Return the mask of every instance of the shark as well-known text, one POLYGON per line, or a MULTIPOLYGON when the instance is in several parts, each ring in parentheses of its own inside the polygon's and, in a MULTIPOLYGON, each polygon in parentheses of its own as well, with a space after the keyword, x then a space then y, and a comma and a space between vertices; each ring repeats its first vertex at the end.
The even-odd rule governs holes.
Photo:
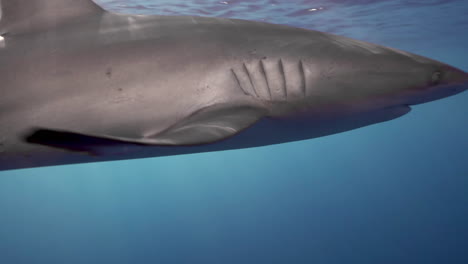
POLYGON ((468 87, 468 73, 447 64, 408 52, 332 34, 290 26, 235 19, 191 16, 133 15, 109 12, 90 0, 1 0, 0 41, 0 170, 164 156, 264 146, 321 137, 395 119, 410 112, 411 106, 436 100, 464 92, 468 87))

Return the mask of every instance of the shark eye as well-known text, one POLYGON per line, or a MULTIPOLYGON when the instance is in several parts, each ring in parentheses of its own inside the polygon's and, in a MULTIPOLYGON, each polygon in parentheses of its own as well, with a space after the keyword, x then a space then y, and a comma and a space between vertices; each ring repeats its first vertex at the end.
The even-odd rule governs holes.
POLYGON ((438 71, 434 71, 431 77, 431 84, 434 85, 438 85, 440 82, 442 78, 442 72, 437 70, 438 71))

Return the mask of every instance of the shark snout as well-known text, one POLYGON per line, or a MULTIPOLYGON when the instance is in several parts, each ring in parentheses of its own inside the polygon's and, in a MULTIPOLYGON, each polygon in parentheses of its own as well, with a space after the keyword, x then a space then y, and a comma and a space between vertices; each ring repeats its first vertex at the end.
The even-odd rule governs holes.
POLYGON ((445 74, 444 78, 446 83, 451 84, 468 84, 468 73, 464 71, 451 66, 445 66, 444 69, 445 74))
POLYGON ((450 66, 446 66, 445 72, 444 81, 447 85, 447 87, 446 88, 451 90, 451 95, 452 95, 468 90, 468 73, 462 70, 450 66))
POLYGON ((432 84, 421 90, 409 96, 408 105, 415 105, 432 101, 441 99, 455 95, 468 90, 468 73, 454 67, 448 65, 442 64, 444 65, 438 65, 437 70, 432 73, 432 79, 431 77, 432 84))

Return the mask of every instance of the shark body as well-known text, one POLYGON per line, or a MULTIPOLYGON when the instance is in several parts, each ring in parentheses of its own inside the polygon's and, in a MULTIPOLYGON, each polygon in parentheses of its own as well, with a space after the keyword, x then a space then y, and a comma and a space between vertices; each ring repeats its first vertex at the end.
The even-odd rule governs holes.
POLYGON ((185 16, 147 16, 116 14, 104 10, 89 0, 2 0, 0 55, 0 170, 101 161, 140 158, 263 146, 329 135, 396 118, 408 113, 411 105, 427 102, 460 93, 468 88, 468 73, 437 61, 394 49, 321 32, 265 23, 232 19, 185 16))

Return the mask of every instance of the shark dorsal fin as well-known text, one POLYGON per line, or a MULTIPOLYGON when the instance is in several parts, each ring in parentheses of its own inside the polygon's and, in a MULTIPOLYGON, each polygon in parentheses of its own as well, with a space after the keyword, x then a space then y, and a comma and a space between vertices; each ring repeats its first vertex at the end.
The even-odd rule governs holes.
POLYGON ((0 34, 19 34, 52 28, 65 22, 82 17, 100 13, 105 11, 91 0, 0 0, 0 34))

